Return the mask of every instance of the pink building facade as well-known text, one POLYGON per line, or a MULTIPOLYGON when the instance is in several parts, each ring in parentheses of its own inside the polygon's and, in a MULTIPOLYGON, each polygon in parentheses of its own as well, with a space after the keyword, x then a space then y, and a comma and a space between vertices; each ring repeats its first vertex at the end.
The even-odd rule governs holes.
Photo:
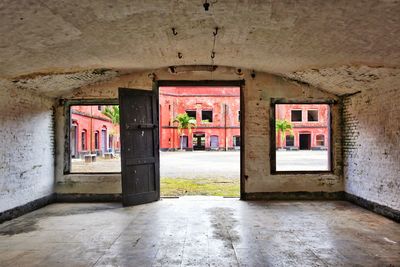
POLYGON ((186 129, 182 138, 183 148, 187 150, 232 150, 240 148, 240 87, 184 87, 160 87, 160 94, 159 98, 160 110, 160 149, 165 151, 179 149, 181 144, 181 138, 178 133, 177 124, 172 121, 177 115, 186 112, 190 116, 196 118, 197 126, 193 128, 191 133, 186 129))
POLYGON ((291 134, 288 130, 285 134, 285 136, 282 142, 280 131, 276 133, 276 144, 277 148, 284 148, 290 150, 325 150, 329 148, 330 136, 329 127, 330 123, 329 105, 323 104, 277 104, 275 109, 276 115, 276 120, 285 120, 291 123, 293 129, 291 134))
POLYGON ((70 145, 71 155, 72 158, 80 158, 86 154, 93 154, 102 155, 107 152, 118 152, 120 147, 119 134, 119 125, 114 125, 110 119, 102 113, 106 106, 98 105, 85 106, 72 106, 71 109, 70 145))

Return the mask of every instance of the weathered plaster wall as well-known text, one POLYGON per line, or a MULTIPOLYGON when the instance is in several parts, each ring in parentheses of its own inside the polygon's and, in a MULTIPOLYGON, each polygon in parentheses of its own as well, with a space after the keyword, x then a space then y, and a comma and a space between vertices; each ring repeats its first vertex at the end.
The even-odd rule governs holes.
POLYGON ((0 81, 0 175, 0 212, 8 210, 35 200, 44 197, 51 195, 54 191, 54 123, 53 106, 54 102, 50 99, 33 94, 27 90, 18 89, 9 83, 0 81))
MULTIPOLYGON (((343 187, 341 163, 340 114, 338 105, 332 108, 333 120, 333 173, 322 174, 271 175, 270 158, 270 104, 272 98, 283 98, 302 101, 317 100, 336 100, 335 96, 315 88, 302 84, 297 83, 281 77, 263 73, 256 73, 255 79, 251 77, 250 71, 245 70, 240 75, 236 69, 220 67, 214 72, 202 72, 186 71, 176 74, 172 74, 166 69, 155 70, 151 76, 148 72, 144 72, 121 76, 116 78, 111 82, 107 82, 78 89, 64 97, 69 99, 117 98, 117 87, 123 87, 145 89, 152 90, 152 81, 149 76, 154 77, 159 80, 238 80, 245 79, 244 110, 245 131, 244 140, 246 148, 244 152, 246 162, 244 168, 244 174, 248 177, 245 183, 245 191, 249 193, 254 192, 297 192, 301 191, 314 192, 332 192, 343 191, 343 187)), ((64 114, 63 107, 59 106, 57 112, 58 131, 57 138, 58 142, 57 151, 57 192, 66 193, 120 193, 120 175, 63 175, 64 153, 64 114)))
POLYGON ((370 89, 344 98, 344 166, 345 188, 346 192, 362 198, 391 208, 400 211, 400 100, 400 91, 397 84, 392 84, 391 88, 383 89, 370 89))
MULTIPOLYGON (((51 1, 27 1, 1 0, 0 5, 0 32, 1 40, 0 61, 0 77, 13 77, 36 72, 53 73, 59 71, 74 71, 102 66, 123 69, 158 68, 173 65, 210 64, 214 27, 219 26, 215 48, 216 55, 213 61, 216 65, 239 66, 267 72, 287 73, 357 63, 375 66, 400 66, 399 42, 400 6, 397 0, 353 1, 322 1, 318 0, 298 1, 269 0, 211 1, 210 11, 205 12, 201 0, 169 1, 162 0, 142 1, 122 0, 114 1, 63 0, 51 1), (173 35, 172 27, 176 28, 177 35, 173 35), (182 58, 177 57, 182 52, 182 58)), ((58 88, 60 83, 52 83, 58 88)))

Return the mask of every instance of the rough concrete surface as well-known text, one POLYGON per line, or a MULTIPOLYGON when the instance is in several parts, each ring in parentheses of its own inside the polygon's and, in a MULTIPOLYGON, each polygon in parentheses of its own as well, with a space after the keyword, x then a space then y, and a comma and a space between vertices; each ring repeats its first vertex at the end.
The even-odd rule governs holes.
POLYGON ((133 207, 122 208, 120 204, 54 204, 0 225, 0 266, 396 266, 400 261, 400 228, 397 223, 346 202, 338 201, 246 202, 235 199, 229 199, 206 197, 185 197, 180 199, 164 199, 155 203, 133 207))
POLYGON ((213 1, 209 11, 205 12, 201 1, 131 1, 125 0, 111 3, 105 0, 93 2, 89 0, 47 1, 19 1, 5 0, 0 3, 0 77, 19 80, 22 75, 22 86, 35 88, 51 95, 60 95, 68 88, 73 89, 77 81, 62 73, 75 73, 77 79, 82 78, 88 83, 103 79, 94 74, 85 78, 83 72, 101 68, 120 70, 156 69, 173 65, 197 65, 202 64, 245 68, 290 76, 294 73, 295 78, 321 87, 338 94, 353 91, 351 79, 357 86, 358 73, 351 74, 341 71, 349 65, 360 66, 385 67, 390 69, 379 69, 383 76, 390 75, 392 67, 399 67, 400 61, 399 43, 400 5, 397 0, 361 1, 320 1, 316 0, 300 2, 272 0, 268 1, 213 1), (316 76, 312 72, 326 72, 327 67, 333 75, 329 78, 316 76), (215 58, 211 59, 215 27, 219 27, 214 48, 215 58), (36 73, 46 74, 47 80, 34 78, 36 73), (26 81, 27 74, 34 81, 26 81), (343 79, 350 81, 342 85, 343 79), (50 91, 48 85, 55 85, 50 91), (176 28, 176 36, 171 29, 176 28))

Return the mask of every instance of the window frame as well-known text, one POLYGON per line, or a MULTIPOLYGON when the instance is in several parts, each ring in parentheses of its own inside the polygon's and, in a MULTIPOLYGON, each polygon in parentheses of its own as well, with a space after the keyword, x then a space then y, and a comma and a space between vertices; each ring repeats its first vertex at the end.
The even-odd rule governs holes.
POLYGON ((194 119, 197 120, 197 110, 195 109, 189 109, 185 110, 185 113, 190 117, 196 118, 194 119), (189 111, 190 112, 194 112, 195 114, 195 116, 194 117, 189 115, 188 112, 189 111))
POLYGON ((316 134, 315 137, 315 139, 317 146, 321 147, 325 147, 325 135, 323 134, 316 134), (318 142, 321 140, 318 140, 318 136, 319 138, 320 136, 324 137, 322 139, 323 145, 318 145, 318 142))
POLYGON ((288 147, 294 147, 295 140, 295 136, 293 135, 285 135, 285 146, 288 147), (288 136, 291 137, 293 137, 293 141, 292 139, 293 144, 291 146, 287 145, 288 140, 288 136))
POLYGON ((303 122, 303 110, 301 109, 293 109, 289 112, 291 112, 291 115, 290 122, 300 123, 303 122), (292 112, 295 111, 300 111, 301 113, 300 121, 293 121, 293 116, 292 112))
POLYGON ((317 109, 316 109, 310 108, 312 109, 307 109, 307 122, 312 123, 318 123, 320 122, 319 118, 320 118, 319 114, 319 110, 317 109), (309 118, 309 111, 316 111, 317 113, 317 120, 315 121, 310 121, 309 118))
POLYGON ((71 163, 70 138, 71 138, 70 134, 71 122, 72 122, 71 109, 72 106, 82 106, 115 105, 119 105, 118 99, 72 99, 74 100, 67 99, 63 99, 59 101, 64 107, 64 112, 65 119, 64 134, 65 138, 64 143, 64 154, 63 175, 96 175, 103 174, 110 175, 121 174, 121 172, 71 172, 71 163))
POLYGON ((201 110, 201 119, 202 123, 204 121, 203 116, 203 112, 211 112, 211 121, 208 121, 208 123, 213 123, 214 121, 214 113, 212 109, 203 109, 205 110, 201 110))
POLYGON ((275 175, 312 174, 334 174, 333 142, 332 115, 333 105, 338 102, 335 100, 300 100, 280 99, 271 98, 270 115, 270 132, 275 134, 270 134, 270 171, 271 175, 275 175), (329 127, 328 135, 327 139, 329 142, 328 152, 329 170, 313 170, 285 171, 277 171, 276 168, 276 133, 276 104, 302 104, 306 105, 317 104, 323 104, 329 106, 328 119, 327 123, 329 127))
POLYGON ((241 135, 233 135, 232 137, 232 141, 233 147, 240 147, 242 141, 241 139, 241 135), (237 145, 237 141, 235 140, 239 139, 239 146, 237 145))

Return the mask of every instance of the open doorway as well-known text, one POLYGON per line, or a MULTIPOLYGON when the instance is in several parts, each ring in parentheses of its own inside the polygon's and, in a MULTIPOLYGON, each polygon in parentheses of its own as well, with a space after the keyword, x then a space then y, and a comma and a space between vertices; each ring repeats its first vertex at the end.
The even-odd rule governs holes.
POLYGON ((241 104, 241 86, 220 86, 199 84, 195 83, 165 82, 167 83, 159 83, 158 91, 159 97, 160 165, 160 194, 165 197, 172 196, 203 195, 211 196, 240 197, 241 183, 241 122, 240 118, 241 104))

